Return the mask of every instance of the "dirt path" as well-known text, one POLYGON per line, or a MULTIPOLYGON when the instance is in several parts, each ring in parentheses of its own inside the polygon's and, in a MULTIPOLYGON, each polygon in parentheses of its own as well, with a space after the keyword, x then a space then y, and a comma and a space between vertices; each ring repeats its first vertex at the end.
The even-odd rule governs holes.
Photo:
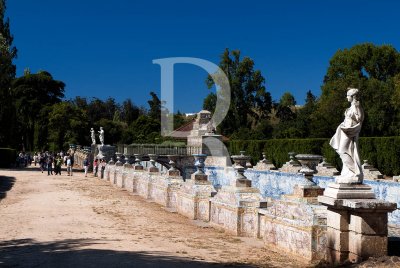
POLYGON ((21 171, 0 170, 0 266, 25 267, 188 267, 225 266, 236 265, 246 267, 306 267, 305 263, 289 255, 265 248, 262 242, 252 239, 234 237, 174 213, 168 212, 157 204, 148 202, 139 197, 112 186, 107 182, 91 177, 85 178, 82 173, 75 172, 73 177, 65 176, 51 176, 29 168, 21 171))

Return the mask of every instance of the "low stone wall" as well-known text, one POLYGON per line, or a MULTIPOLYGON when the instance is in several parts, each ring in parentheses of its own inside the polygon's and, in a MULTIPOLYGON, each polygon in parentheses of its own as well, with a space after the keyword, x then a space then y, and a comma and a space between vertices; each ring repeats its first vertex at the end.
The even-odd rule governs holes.
MULTIPOLYGON (((252 169, 247 169, 245 172, 246 177, 252 181, 253 187, 258 188, 260 192, 265 198, 280 199, 282 195, 292 194, 295 185, 301 184, 304 180, 303 174, 288 173, 276 171, 260 171, 252 169)), ((372 187, 376 195, 376 198, 381 199, 385 201, 397 203, 398 209, 391 213, 389 213, 389 224, 400 227, 400 183, 398 182, 385 180, 364 180, 364 182, 372 187)), ((209 180, 213 183, 214 187, 218 189, 225 185, 230 185, 234 177, 235 172, 232 168, 210 167, 206 167, 206 172, 209 176, 209 180)), ((317 173, 313 180, 322 188, 326 188, 327 184, 334 181, 334 177, 320 176, 317 173)))
MULTIPOLYGON (((322 260, 327 258, 327 211, 326 207, 292 195, 295 186, 304 182, 303 176, 298 174, 269 171, 246 170, 245 174, 252 182, 252 187, 234 187, 235 173, 234 168, 206 167, 206 175, 192 175, 190 179, 184 181, 182 176, 170 176, 169 173, 151 172, 145 170, 136 170, 131 167, 120 165, 106 165, 104 178, 115 186, 137 194, 146 199, 151 200, 167 208, 189 218, 205 221, 216 227, 238 236, 245 236, 263 240, 266 246, 276 246, 291 253, 310 261, 322 260)), ((366 181, 373 187, 377 197, 385 200, 400 203, 400 185, 394 182, 380 181, 366 181)), ((333 181, 333 177, 316 176, 315 180, 321 187, 325 187, 327 183, 333 181)), ((389 220, 390 224, 400 224, 400 213, 396 211, 390 214, 389 220)))

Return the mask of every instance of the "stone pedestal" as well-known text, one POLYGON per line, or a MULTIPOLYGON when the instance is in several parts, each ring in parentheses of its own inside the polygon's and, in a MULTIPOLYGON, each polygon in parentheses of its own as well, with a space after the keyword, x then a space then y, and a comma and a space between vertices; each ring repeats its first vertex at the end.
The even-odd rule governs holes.
POLYGON ((295 154, 294 152, 290 152, 289 154, 290 158, 290 161, 286 162, 279 170, 282 172, 293 173, 298 173, 301 168, 301 164, 296 160, 294 156, 295 154))
POLYGON ((396 209, 397 205, 395 203, 391 203, 376 199, 369 185, 329 184, 323 196, 318 197, 319 202, 328 207, 327 220, 327 260, 333 264, 341 264, 349 261, 356 263, 367 259, 370 257, 378 257, 387 255, 387 237, 388 231, 387 227, 388 217, 388 213, 396 209))
POLYGON ((196 219, 205 221, 209 221, 210 209, 210 199, 216 192, 210 181, 208 181, 208 175, 204 174, 195 174, 197 173, 191 175, 191 179, 183 183, 180 189, 177 194, 177 212, 191 219, 196 219))
POLYGON ((208 180, 208 176, 204 172, 204 163, 206 159, 207 155, 203 154, 194 154, 195 161, 195 165, 197 169, 195 173, 191 175, 191 179, 182 184, 182 186, 177 194, 177 212, 191 219, 196 219, 205 221, 209 221, 210 207, 210 199, 216 192, 210 181, 208 180))
POLYGON ((323 162, 319 163, 316 168, 317 170, 318 175, 323 176, 335 176, 340 175, 340 173, 335 167, 328 163, 327 163, 325 158, 324 157, 323 162))
POLYGON ((318 186, 302 185, 296 185, 294 188, 293 195, 304 198, 316 198, 319 196, 324 194, 324 191, 325 189, 318 186))
POLYGON ((277 170, 277 169, 271 161, 266 158, 266 154, 264 152, 263 154, 263 159, 258 162, 253 168, 253 169, 258 170, 277 170))
POLYGON ((110 181, 113 177, 114 175, 115 163, 110 161, 106 166, 105 169, 104 179, 110 181))
POLYGON ((153 180, 157 179, 159 176, 160 178, 159 173, 155 173, 155 172, 152 173, 148 172, 144 172, 142 176, 140 176, 137 180, 137 194, 146 199, 152 199, 151 196, 151 195, 153 180))
POLYGON ((258 229, 258 212, 260 207, 266 207, 266 203, 263 199, 258 189, 249 187, 223 186, 215 196, 211 200, 210 223, 215 226, 223 229, 234 235, 250 237, 257 237, 258 229))
POLYGON ((369 165, 368 160, 364 160, 363 159, 364 163, 362 166, 363 171, 364 179, 374 180, 383 179, 384 177, 380 172, 380 171, 370 164, 369 165))
POLYGON ((372 190, 371 186, 364 184, 347 184, 329 183, 324 193, 324 197, 329 197, 335 199, 375 199, 375 194, 372 190))
POLYGON ((159 179, 156 184, 153 185, 152 188, 151 196, 154 201, 159 204, 174 211, 177 211, 177 205, 178 193, 183 183, 183 178, 180 176, 174 176, 168 175, 164 177, 159 179))
POLYGON ((137 170, 131 169, 127 174, 124 180, 124 188, 129 192, 133 193, 137 193, 137 187, 139 178, 143 176, 145 174, 143 170, 137 170))
POLYGON ((244 176, 244 172, 246 164, 250 159, 250 157, 244 155, 244 151, 241 151, 242 154, 231 156, 235 163, 234 167, 236 171, 236 176, 231 186, 223 186, 214 197, 211 201, 210 223, 215 226, 222 228, 231 233, 238 236, 257 237, 258 233, 258 212, 260 207, 265 207, 266 203, 262 198, 259 189, 251 187, 251 181, 244 176))
MULTIPOLYGON (((115 146, 105 145, 94 145, 95 146, 97 147, 95 151, 99 153, 96 156, 97 159, 105 159, 106 163, 107 162, 112 159, 112 158, 116 152, 116 150, 115 146)), ((93 149, 93 145, 92 146, 92 151, 93 149)))

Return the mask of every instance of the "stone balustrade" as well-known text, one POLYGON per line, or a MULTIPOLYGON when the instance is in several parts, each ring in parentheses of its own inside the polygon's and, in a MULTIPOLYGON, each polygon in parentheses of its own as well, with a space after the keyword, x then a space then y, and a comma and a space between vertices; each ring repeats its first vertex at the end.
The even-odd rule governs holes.
MULTIPOLYGON (((168 155, 171 168, 163 173, 152 164, 141 165, 141 154, 135 154, 130 163, 123 163, 121 156, 117 158, 117 162, 110 161, 105 170, 104 180, 110 181, 112 185, 152 201, 164 207, 169 211, 174 211, 188 218, 208 222, 211 226, 221 229, 238 236, 245 236, 263 240, 266 246, 275 246, 310 261, 324 260, 328 258, 327 251, 328 247, 327 222, 328 212, 326 207, 294 193, 295 186, 304 184, 304 175, 283 172, 265 169, 264 170, 246 169, 247 158, 240 155, 233 157, 235 163, 234 167, 204 167, 206 155, 195 155, 197 172, 185 181, 179 171, 174 168, 175 155, 168 155)), ((328 177, 314 176, 313 182, 323 188, 334 178, 328 177)), ((372 181, 371 186, 377 193, 377 197, 386 199, 381 193, 383 185, 379 186, 379 181, 372 181)), ((398 210, 390 214, 389 223, 400 223, 400 217, 398 210)), ((388 194, 394 191, 400 192, 400 187, 384 193, 388 194)), ((302 168, 295 163, 296 168, 302 168)), ((156 156, 150 156, 154 160, 156 156)))

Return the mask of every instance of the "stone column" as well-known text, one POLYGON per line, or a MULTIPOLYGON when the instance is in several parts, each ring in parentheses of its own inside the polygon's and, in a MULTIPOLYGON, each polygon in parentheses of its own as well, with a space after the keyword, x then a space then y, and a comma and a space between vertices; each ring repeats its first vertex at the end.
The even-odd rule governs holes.
POLYGON ((235 235, 242 236, 256 237, 258 232, 258 212, 260 207, 267 206, 261 195, 259 189, 251 187, 251 181, 246 178, 244 174, 246 162, 250 160, 250 156, 245 156, 243 151, 240 155, 235 155, 231 157, 235 163, 234 167, 236 175, 230 186, 223 186, 211 200, 210 223, 215 226, 222 228, 235 235))
POLYGON ((356 263, 367 259, 370 257, 378 257, 387 255, 388 213, 396 210, 397 204, 376 199, 374 193, 369 185, 363 184, 354 184, 330 183, 322 196, 317 197, 319 202, 328 207, 327 220, 327 260, 333 264, 341 264, 348 261, 356 263))
POLYGON ((177 212, 191 219, 196 219, 205 221, 209 221, 210 211, 210 198, 214 195, 216 191, 204 171, 205 162, 207 155, 203 154, 194 154, 195 164, 197 171, 191 175, 191 179, 190 179, 183 183, 181 188, 177 193, 177 212))

